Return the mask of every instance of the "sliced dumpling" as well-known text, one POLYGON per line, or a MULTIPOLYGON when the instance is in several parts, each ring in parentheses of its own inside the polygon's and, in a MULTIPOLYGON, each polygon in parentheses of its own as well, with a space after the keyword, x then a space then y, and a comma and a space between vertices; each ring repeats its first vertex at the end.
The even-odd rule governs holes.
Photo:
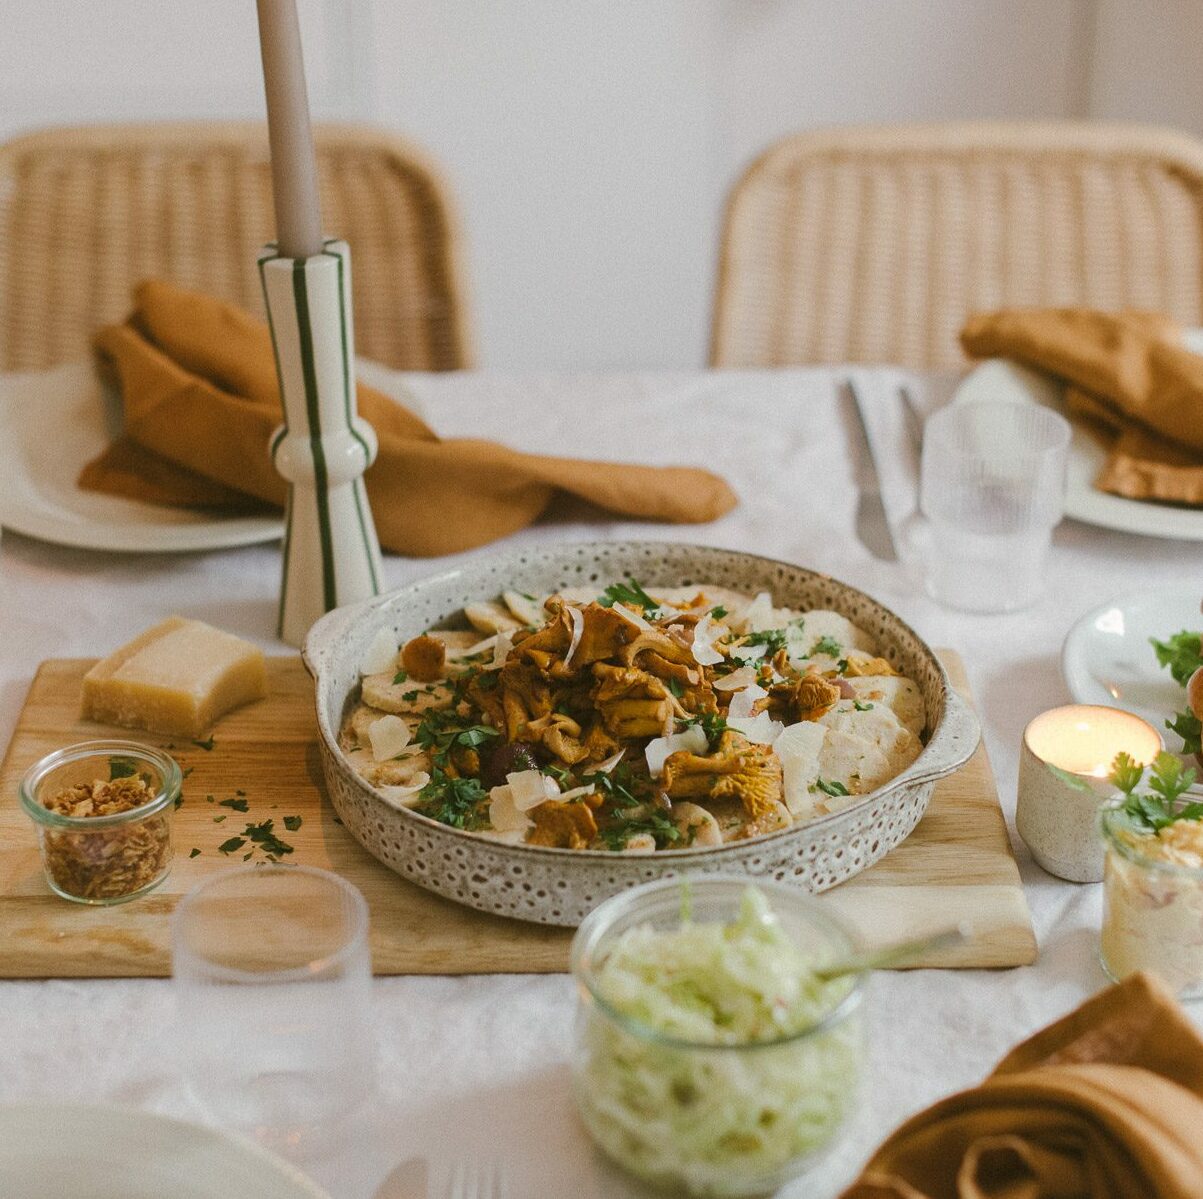
POLYGON ((502 632, 512 632, 524 627, 526 622, 520 619, 505 605, 496 601, 488 600, 466 604, 464 608, 465 616, 475 629, 485 634, 492 634, 502 632))
MULTIPOLYGON (((820 779, 830 784, 840 784, 851 795, 865 794, 886 782, 893 774, 888 758, 872 741, 854 734, 829 728, 819 757, 820 779)), ((833 805, 819 796, 821 810, 833 810, 833 805)))
POLYGON ((827 732, 825 725, 807 721, 788 726, 774 742, 773 749, 782 764, 785 804, 795 817, 806 817, 815 812, 815 786, 820 773, 820 755, 827 732))
POLYGON ((914 680, 901 676, 856 677, 846 680, 858 699, 863 702, 881 703, 890 708, 900 721, 916 738, 921 735, 926 724, 926 710, 922 694, 914 680))
POLYGON ((838 646, 838 653, 830 653, 834 657, 847 656, 849 651, 860 650, 872 655, 877 652, 876 642, 868 633, 840 614, 830 610, 817 609, 803 614, 801 624, 802 634, 798 641, 805 647, 804 654, 826 653, 823 643, 831 644, 833 652, 838 646))
POLYGON ((361 696, 364 703, 377 710, 377 716, 382 712, 396 714, 418 714, 432 709, 449 707, 455 693, 450 683, 442 682, 424 684, 405 678, 401 680, 396 672, 389 671, 382 674, 366 676, 362 681, 361 696))
POLYGON ((542 599, 524 592, 505 590, 502 598, 508 610, 519 622, 521 626, 540 626, 544 624, 548 615, 544 609, 542 599))
POLYGON ((372 786, 401 786, 413 784, 419 774, 430 771, 430 757, 425 751, 415 747, 413 752, 400 758, 377 762, 370 749, 357 749, 347 752, 346 757, 351 767, 372 786))
POLYGON ((858 699, 854 701, 842 701, 820 718, 820 723, 832 729, 856 735, 872 742, 879 748, 889 761, 892 774, 900 773, 915 760, 922 748, 921 744, 915 734, 903 724, 893 710, 884 703, 858 699))

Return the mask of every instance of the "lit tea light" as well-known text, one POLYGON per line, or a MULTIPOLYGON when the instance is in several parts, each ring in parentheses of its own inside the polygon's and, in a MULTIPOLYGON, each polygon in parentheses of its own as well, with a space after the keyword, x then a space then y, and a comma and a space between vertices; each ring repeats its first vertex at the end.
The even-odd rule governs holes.
POLYGON ((1033 719, 1025 729, 1021 754, 1016 822, 1018 831, 1039 864, 1050 873, 1072 881, 1100 882, 1103 874, 1103 846, 1097 830, 1098 806, 1117 794, 1108 777, 1117 754, 1126 753, 1141 765, 1150 763, 1163 748, 1161 736, 1151 724, 1133 714, 1102 706, 1070 705, 1048 711, 1033 719))

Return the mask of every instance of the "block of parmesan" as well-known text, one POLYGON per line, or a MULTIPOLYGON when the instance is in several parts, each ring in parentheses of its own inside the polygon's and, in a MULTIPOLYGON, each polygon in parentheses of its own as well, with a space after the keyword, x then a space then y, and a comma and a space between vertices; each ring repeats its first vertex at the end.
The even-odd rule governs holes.
POLYGON ((266 695, 266 672, 263 652, 244 640, 202 622, 173 616, 134 639, 89 670, 83 681, 83 718, 166 734, 199 738, 225 712, 266 695))

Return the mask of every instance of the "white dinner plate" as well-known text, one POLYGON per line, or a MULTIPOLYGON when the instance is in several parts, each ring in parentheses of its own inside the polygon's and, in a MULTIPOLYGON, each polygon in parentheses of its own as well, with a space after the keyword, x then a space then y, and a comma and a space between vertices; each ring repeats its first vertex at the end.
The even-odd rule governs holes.
POLYGON ((183 552, 217 549, 275 540, 282 535, 282 520, 274 516, 214 517, 81 490, 75 484, 81 468, 109 444, 118 431, 119 415, 115 397, 107 393, 90 364, 83 362, 40 372, 0 375, 0 526, 45 541, 86 549, 141 552, 183 552))
POLYGON ((330 1199, 327 1193, 287 1163, 253 1144, 213 1129, 124 1107, 49 1102, 0 1105, 0 1194, 7 1199, 199 1199, 228 1199, 232 1196, 253 1196, 257 1199, 330 1199))
MULTIPOLYGON (((1203 540, 1203 508, 1189 508, 1127 499, 1097 490, 1093 484, 1106 460, 1106 450, 1079 422, 1075 422, 1068 458, 1065 515, 1096 526, 1127 532, 1183 540, 1203 540)), ((1010 398, 1040 403, 1063 412, 1063 388, 1047 376, 1002 359, 983 361, 958 387, 956 399, 1010 398)), ((1203 354, 1203 330, 1193 329, 1185 332, 1183 339, 1188 348, 1203 354)))
POLYGON ((1082 616, 1069 631, 1062 650, 1062 674, 1075 702, 1118 707, 1147 719, 1162 735, 1171 749, 1180 749, 1181 741, 1166 729, 1166 720, 1186 707, 1185 691, 1158 662, 1149 638, 1164 640, 1182 630, 1203 629, 1199 588, 1148 589, 1121 595, 1082 616))

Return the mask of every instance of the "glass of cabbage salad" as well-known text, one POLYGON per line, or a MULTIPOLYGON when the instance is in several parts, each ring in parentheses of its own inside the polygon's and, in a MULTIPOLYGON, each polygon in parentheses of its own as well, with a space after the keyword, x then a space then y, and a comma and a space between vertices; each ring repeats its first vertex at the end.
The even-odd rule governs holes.
POLYGON ((864 1055, 861 975, 821 981, 813 967, 856 950, 851 934, 808 895, 785 885, 713 876, 694 881, 662 880, 634 888, 600 905, 581 925, 572 946, 572 967, 579 993, 573 1068, 575 1094, 584 1123, 598 1146, 621 1166, 655 1185, 680 1188, 694 1196, 749 1196, 770 1192, 803 1171, 830 1147, 856 1104, 864 1055))

